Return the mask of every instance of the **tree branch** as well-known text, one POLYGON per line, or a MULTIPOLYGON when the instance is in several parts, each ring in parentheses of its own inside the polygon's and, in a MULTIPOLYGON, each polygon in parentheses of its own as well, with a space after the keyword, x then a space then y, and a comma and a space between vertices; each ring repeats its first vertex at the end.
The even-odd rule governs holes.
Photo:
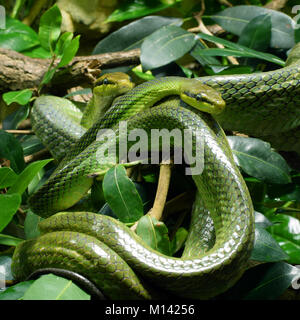
MULTIPOLYGON (((115 52, 96 55, 75 57, 67 67, 62 68, 57 71, 48 89, 50 90, 58 85, 62 91, 63 90, 79 85, 85 84, 91 84, 99 75, 101 71, 100 68, 111 68, 117 66, 136 65, 140 63, 139 57, 140 53, 139 48, 124 52, 115 52)), ((28 88, 36 90, 42 79, 51 61, 50 59, 43 59, 31 58, 15 51, 7 49, 0 49, 0 92, 4 92, 14 90, 20 90, 28 88)), ((56 60, 54 66, 60 61, 56 60)))

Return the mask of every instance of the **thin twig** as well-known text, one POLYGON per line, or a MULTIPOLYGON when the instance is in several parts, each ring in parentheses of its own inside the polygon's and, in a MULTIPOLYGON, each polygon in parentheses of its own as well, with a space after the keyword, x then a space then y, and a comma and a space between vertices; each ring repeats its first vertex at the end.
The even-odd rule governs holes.
POLYGON ((4 130, 8 133, 15 134, 19 134, 30 135, 35 133, 31 130, 4 130))
POLYGON ((43 149, 31 155, 24 157, 25 164, 26 163, 30 163, 43 158, 51 156, 48 150, 47 149, 43 149))
MULTIPOLYGON (((204 33, 209 35, 213 35, 206 27, 203 22, 201 17, 198 15, 196 15, 195 18, 198 22, 198 27, 200 31, 204 33)), ((236 58, 232 56, 228 56, 227 58, 233 65, 237 65, 239 64, 236 58)), ((221 44, 217 43, 214 44, 219 48, 223 48, 222 49, 225 47, 221 44)))
MULTIPOLYGON (((168 161, 163 161, 160 165, 160 170, 157 189, 155 198, 153 206, 149 211, 147 214, 152 217, 153 217, 158 220, 161 220, 166 201, 167 195, 168 193, 171 176, 171 172, 172 164, 171 160, 166 160, 168 161)), ((138 222, 136 222, 131 228, 131 230, 135 231, 137 227, 138 222)))

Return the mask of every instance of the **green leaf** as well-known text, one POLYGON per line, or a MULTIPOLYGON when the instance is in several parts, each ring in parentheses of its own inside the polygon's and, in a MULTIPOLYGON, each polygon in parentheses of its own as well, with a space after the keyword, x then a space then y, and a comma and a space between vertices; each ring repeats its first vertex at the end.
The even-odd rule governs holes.
POLYGON ((123 27, 112 33, 103 39, 98 43, 94 49, 92 54, 99 54, 103 53, 121 51, 125 51, 133 49, 140 47, 145 38, 161 27, 172 24, 180 26, 183 22, 182 19, 156 16, 148 16, 133 22, 123 27))
POLYGON ((6 188, 9 187, 14 184, 16 180, 18 177, 17 175, 11 168, 7 167, 3 167, 1 168, 0 169, 0 189, 6 188))
POLYGON ((23 51, 22 50, 22 54, 23 54, 29 57, 34 58, 48 59, 52 57, 51 52, 45 49, 41 46, 40 45, 33 48, 23 51))
POLYGON ((26 215, 26 217, 24 223, 24 228, 26 239, 30 239, 35 238, 40 235, 40 230, 39 232, 38 226, 39 222, 43 220, 44 219, 35 214, 31 211, 29 210, 26 215))
POLYGON ((5 117, 4 121, 2 122, 2 126, 4 130, 7 130, 16 129, 21 121, 25 120, 28 117, 30 109, 28 104, 26 105, 20 106, 16 111, 11 114, 5 117))
POLYGON ((33 29, 19 21, 8 16, 6 16, 6 29, 0 29, 0 47, 13 50, 19 52, 29 49, 39 44, 38 35, 33 29))
POLYGON ((273 217, 270 217, 270 221, 274 221, 274 223, 268 230, 277 241, 279 245, 286 253, 289 257, 286 261, 292 264, 300 264, 300 221, 297 219, 291 216, 283 214, 277 214, 273 217))
POLYGON ((50 82, 58 68, 56 67, 54 68, 53 68, 49 70, 45 73, 43 78, 41 82, 41 84, 46 84, 50 82))
POLYGON ((253 250, 251 255, 251 259, 256 261, 267 262, 274 262, 278 261, 285 260, 289 257, 288 256, 281 248, 276 241, 271 235, 269 235, 271 234, 261 227, 257 225, 256 224, 255 233, 255 241, 253 250))
POLYGON ((267 14, 271 17, 272 29, 271 41, 270 46, 273 48, 291 48, 294 44, 294 28, 295 22, 287 15, 281 12, 257 6, 253 6, 241 5, 228 8, 223 11, 211 16, 212 19, 221 26, 225 30, 234 34, 240 36, 247 24, 254 18, 260 15, 267 14))
POLYGON ((270 144, 259 139, 236 136, 228 136, 228 141, 233 152, 235 161, 242 169, 245 172, 249 175, 266 182, 278 184, 286 184, 291 182, 290 170, 286 162, 281 155, 271 150, 270 144))
POLYGON ((143 68, 147 70, 159 67, 167 64, 178 59, 191 50, 195 43, 196 42, 195 35, 179 27, 170 25, 171 26, 165 26, 160 29, 156 31, 145 39, 141 47, 141 57, 140 57, 143 68))
POLYGON ((38 137, 34 135, 28 135, 26 136, 25 136, 21 143, 22 149, 23 147, 24 156, 30 155, 43 149, 44 147, 42 143, 38 137))
POLYGON ((54 5, 49 9, 41 16, 38 35, 41 45, 44 49, 52 52, 54 49, 55 45, 54 45, 57 40, 58 40, 61 30, 60 32, 62 18, 61 13, 57 5, 54 5))
POLYGON ((226 299, 251 300, 273 300, 279 297, 294 281, 300 277, 300 269, 284 262, 277 262, 275 263, 267 263, 256 266, 247 270, 237 284, 226 292, 226 299))
POLYGON ((202 51, 207 47, 205 45, 198 41, 189 54, 193 57, 203 66, 209 66, 214 72, 218 72, 220 69, 221 68, 223 69, 224 67, 220 61, 214 57, 212 56, 208 56, 202 55, 202 51))
POLYGON ((12 169, 17 173, 21 172, 24 169, 25 165, 23 153, 23 150, 19 142, 13 135, 6 132, 2 130, 0 130, 0 158, 4 158, 10 160, 10 164, 12 169))
POLYGON ((61 277, 52 274, 48 274, 42 276, 38 279, 34 281, 25 293, 22 298, 22 300, 90 300, 90 296, 82 290, 76 285, 71 281, 61 277))
POLYGON ((265 271, 261 278, 259 273, 256 273, 256 278, 260 280, 258 285, 249 292, 247 294, 244 299, 247 300, 268 300, 275 299, 279 296, 290 286, 294 279, 300 277, 300 269, 283 262, 279 262, 268 266, 265 271))
POLYGON ((5 234, 0 234, 0 243, 1 245, 12 246, 16 246, 23 241, 25 240, 16 237, 5 234))
POLYGON ((164 223, 148 215, 144 215, 139 221, 137 227, 136 232, 139 237, 149 246, 155 250, 160 252, 166 255, 171 255, 171 245, 168 234, 168 229, 164 223))
POLYGON ((125 168, 121 165, 118 165, 108 170, 104 177, 103 184, 103 188, 104 196, 107 202, 112 210, 118 217, 122 222, 127 223, 136 221, 143 216, 143 204, 141 199, 137 191, 133 182, 127 177, 125 168))
POLYGON ((252 49, 257 50, 264 51, 268 48, 270 44, 271 34, 271 18, 269 14, 264 14, 255 17, 246 25, 241 34, 238 43, 252 49))
POLYGON ((1 292, 0 293, 0 300, 16 300, 20 299, 32 284, 33 284, 34 280, 30 280, 28 281, 24 281, 12 286, 8 287, 5 291, 1 292))
POLYGON ((17 91, 11 91, 3 94, 2 97, 6 104, 9 105, 14 102, 19 103, 17 104, 23 105, 27 104, 29 102, 32 95, 32 91, 29 89, 23 89, 25 90, 17 91))
POLYGON ((19 207, 21 203, 21 197, 19 194, 13 193, 15 194, 0 194, 0 206, 1 210, 0 215, 0 232, 4 229, 11 220, 14 215, 19 207))
POLYGON ((130 19, 135 19, 147 15, 163 10, 174 5, 176 1, 168 2, 163 3, 159 1, 148 1, 132 0, 130 1, 122 2, 118 8, 107 18, 106 22, 112 22, 117 21, 119 22, 130 19))
POLYGON ((255 211, 254 214, 255 212, 255 222, 256 226, 259 226, 261 228, 266 228, 272 225, 272 222, 269 220, 268 219, 265 215, 259 212, 255 211))
POLYGON ((177 231, 174 238, 172 239, 171 244, 171 254, 169 255, 173 256, 176 252, 182 248, 185 242, 188 235, 188 231, 185 228, 181 227, 177 230, 177 231))
POLYGON ((218 55, 223 56, 234 55, 244 57, 248 57, 260 59, 272 62, 281 66, 285 66, 285 62, 276 56, 268 53, 265 53, 251 49, 240 44, 234 43, 230 41, 213 36, 202 33, 198 33, 197 37, 212 42, 222 44, 226 49, 215 48, 213 49, 204 49, 199 53, 205 56, 211 56, 218 55))
POLYGON ((64 66, 68 65, 75 56, 78 50, 79 46, 79 41, 80 37, 78 34, 78 36, 71 40, 71 42, 67 45, 66 46, 63 51, 62 57, 57 67, 59 68, 64 66))
POLYGON ((11 187, 8 191, 8 194, 17 193, 21 195, 25 191, 29 184, 35 176, 45 165, 49 163, 53 159, 47 159, 45 160, 40 160, 32 163, 27 166, 21 173, 16 181, 11 187))
POLYGON ((71 32, 65 32, 60 36, 58 40, 55 48, 55 52, 58 57, 61 57, 63 53, 65 48, 71 43, 73 37, 73 33, 71 32))

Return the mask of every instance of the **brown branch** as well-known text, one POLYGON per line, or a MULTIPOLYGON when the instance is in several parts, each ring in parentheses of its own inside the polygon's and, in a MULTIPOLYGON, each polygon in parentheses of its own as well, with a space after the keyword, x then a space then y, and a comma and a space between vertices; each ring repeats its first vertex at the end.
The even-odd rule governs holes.
MULTIPOLYGON (((140 53, 140 49, 134 49, 129 51, 108 53, 96 55, 75 57, 69 65, 57 71, 51 83, 53 87, 58 87, 62 90, 86 83, 91 84, 99 75, 101 71, 100 68, 111 68, 116 66, 135 65, 140 63, 139 57, 140 53)), ((4 92, 14 90, 20 90, 28 88, 36 90, 38 87, 51 61, 50 59, 43 59, 31 58, 12 50, 0 48, 0 92, 4 92)), ((54 66, 60 61, 56 60, 54 66)))
POLYGON ((19 134, 30 135, 35 133, 31 130, 4 130, 8 133, 15 134, 19 134))
POLYGON ((276 10, 280 10, 286 5, 287 1, 288 0, 274 0, 270 2, 265 5, 264 7, 270 9, 276 10))
POLYGON ((24 158, 25 163, 28 163, 26 164, 33 162, 37 160, 48 158, 51 158, 51 156, 48 150, 47 149, 43 149, 31 155, 29 155, 25 157, 24 158))
POLYGON ((171 175, 171 171, 172 163, 169 161, 165 161, 160 164, 160 171, 159 176, 158 185, 154 202, 153 206, 148 213, 151 217, 153 217, 158 220, 162 220, 161 219, 165 205, 168 192, 171 175))
MULTIPOLYGON (((154 218, 158 220, 161 220, 166 201, 167 196, 169 188, 170 178, 171 180, 171 174, 172 162, 169 160, 165 161, 161 161, 163 162, 160 164, 160 170, 158 184, 156 192, 156 194, 153 206, 149 211, 147 214, 154 218)), ((131 228, 131 230, 135 231, 137 227, 138 223, 138 220, 131 228)))

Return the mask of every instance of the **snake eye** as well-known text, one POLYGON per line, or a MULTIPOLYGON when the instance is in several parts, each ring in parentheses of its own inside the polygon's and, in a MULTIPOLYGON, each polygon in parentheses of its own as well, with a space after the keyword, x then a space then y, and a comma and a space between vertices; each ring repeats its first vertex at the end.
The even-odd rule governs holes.
POLYGON ((104 78, 102 82, 105 86, 106 85, 109 84, 109 80, 106 78, 104 78))
POLYGON ((197 101, 202 101, 203 100, 203 96, 201 94, 197 94, 195 97, 197 101))

